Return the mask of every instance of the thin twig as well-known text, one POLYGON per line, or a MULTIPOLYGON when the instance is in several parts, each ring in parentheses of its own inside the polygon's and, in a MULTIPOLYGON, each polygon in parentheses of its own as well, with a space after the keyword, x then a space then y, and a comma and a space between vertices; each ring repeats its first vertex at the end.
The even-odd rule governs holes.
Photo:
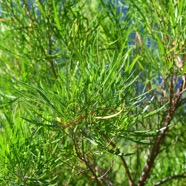
MULTIPOLYGON (((53 60, 51 58, 49 61, 53 74, 56 79, 58 78, 58 76, 55 69, 53 60)), ((51 33, 47 33, 49 34, 48 38, 49 36, 48 40, 49 38, 49 54, 52 55, 52 40, 50 34, 51 33)))
MULTIPOLYGON (((119 156, 122 162, 126 172, 128 179, 129 185, 132 186, 134 185, 134 183, 132 179, 131 174, 129 170, 128 166, 123 156, 119 156)), ((120 154, 121 153, 118 147, 117 147, 115 143, 112 142, 114 141, 111 141, 109 142, 112 147, 116 149, 117 153, 120 154)))
POLYGON ((77 155, 79 158, 80 159, 83 161, 92 173, 96 182, 98 186, 101 186, 102 185, 95 172, 91 165, 91 164, 87 158, 79 152, 78 147, 77 149, 76 137, 73 138, 75 150, 77 155))
POLYGON ((154 184, 154 186, 158 186, 164 184, 166 182, 171 180, 172 179, 182 178, 186 178, 186 174, 179 174, 181 175, 177 175, 169 176, 154 184))
MULTIPOLYGON (((98 111, 98 109, 94 109, 96 110, 91 111, 87 114, 84 114, 74 120, 73 120, 68 123, 63 123, 62 124, 62 119, 59 117, 57 117, 55 118, 57 122, 61 123, 59 126, 56 127, 59 128, 68 127, 82 120, 88 116, 88 115, 92 115, 98 111)), ((124 104, 123 103, 121 110, 119 111, 115 109, 111 108, 102 108, 99 110, 109 110, 117 112, 118 113, 106 116, 96 116, 92 118, 99 119, 109 119, 115 117, 123 112, 124 108, 124 104)))
POLYGON ((121 113, 123 112, 124 108, 124 104, 123 104, 121 109, 118 113, 106 116, 97 116, 93 118, 100 119, 109 119, 117 116, 121 113))
POLYGON ((102 178, 106 177, 107 173, 112 169, 114 162, 113 160, 110 166, 104 174, 98 177, 100 178, 97 179, 104 179, 102 178))

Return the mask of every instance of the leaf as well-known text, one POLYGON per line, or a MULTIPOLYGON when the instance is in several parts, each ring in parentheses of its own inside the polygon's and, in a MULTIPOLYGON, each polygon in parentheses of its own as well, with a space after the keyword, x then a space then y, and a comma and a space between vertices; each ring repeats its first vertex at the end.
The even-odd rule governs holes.
POLYGON ((52 1, 54 12, 54 19, 57 27, 59 31, 63 31, 62 30, 59 19, 57 11, 57 8, 55 4, 55 1, 54 0, 52 1))
MULTIPOLYGON (((137 64, 135 63, 139 61, 137 60, 141 57, 139 55, 134 59, 129 67, 128 71, 129 71, 130 74, 134 68, 134 65, 137 64)), ((143 70, 143 67, 142 68, 143 70)))

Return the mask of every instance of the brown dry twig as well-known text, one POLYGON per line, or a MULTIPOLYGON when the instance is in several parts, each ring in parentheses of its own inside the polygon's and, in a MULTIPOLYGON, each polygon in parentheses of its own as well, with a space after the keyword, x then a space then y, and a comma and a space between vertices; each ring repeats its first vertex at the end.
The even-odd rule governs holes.
MULTIPOLYGON (((62 124, 56 127, 59 128, 68 127, 82 120, 88 116, 88 115, 92 115, 98 111, 97 109, 95 110, 94 110, 88 113, 89 114, 84 114, 74 120, 73 120, 68 123, 62 123, 62 119, 60 117, 56 117, 55 120, 60 123, 62 124)), ((122 113, 124 110, 124 103, 123 103, 120 111, 116 110, 117 109, 107 108, 100 108, 103 110, 109 110, 117 112, 117 113, 105 116, 96 116, 92 118, 99 119, 110 119, 115 117, 122 113)))

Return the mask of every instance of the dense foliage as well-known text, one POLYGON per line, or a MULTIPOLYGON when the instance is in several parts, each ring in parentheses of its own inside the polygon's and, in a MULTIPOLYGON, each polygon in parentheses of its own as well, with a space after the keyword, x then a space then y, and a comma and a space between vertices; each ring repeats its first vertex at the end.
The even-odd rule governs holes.
POLYGON ((101 0, 53 0, 49 1, 33 0, 1 0, 0 37, 0 166, 0 185, 42 185, 49 186, 60 185, 111 185, 117 186, 130 185, 172 185, 183 186, 186 181, 186 150, 185 146, 186 134, 186 74, 186 53, 185 49, 186 33, 186 5, 185 0, 166 0, 127 0, 123 1, 101 0))

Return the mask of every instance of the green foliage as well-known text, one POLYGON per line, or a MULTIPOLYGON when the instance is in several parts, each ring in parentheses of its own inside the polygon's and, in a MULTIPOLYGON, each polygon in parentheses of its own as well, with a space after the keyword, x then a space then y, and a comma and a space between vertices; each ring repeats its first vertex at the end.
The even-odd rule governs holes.
POLYGON ((184 0, 176 1, 134 0, 122 2, 106 1, 101 0, 85 1, 67 0, 62 2, 57 0, 47 1, 32 1, 32 6, 25 0, 24 2, 8 0, 0 2, 3 11, 0 26, 2 32, 0 36, 0 127, 0 185, 80 185, 158 185, 162 184, 183 186, 186 180, 186 153, 185 148, 186 130, 185 125, 186 121, 185 108, 186 103, 185 90, 185 57, 186 25, 185 21, 186 7, 184 0), (126 16, 122 11, 127 8, 126 16))

